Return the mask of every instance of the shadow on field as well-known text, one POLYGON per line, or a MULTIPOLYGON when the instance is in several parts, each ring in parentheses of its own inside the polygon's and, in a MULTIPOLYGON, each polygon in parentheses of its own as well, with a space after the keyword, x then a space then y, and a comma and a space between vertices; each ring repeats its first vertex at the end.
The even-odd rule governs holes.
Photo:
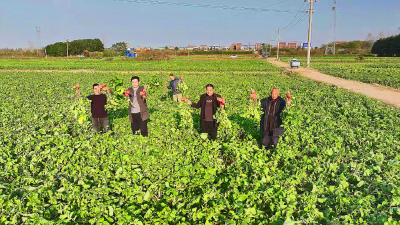
POLYGON ((197 131, 200 136, 201 132, 200 119, 200 114, 197 112, 196 113, 192 113, 193 122, 194 124, 193 123, 193 128, 197 131))
POLYGON ((234 114, 228 117, 232 122, 233 122, 237 123, 240 127, 242 129, 245 131, 245 135, 251 135, 253 139, 257 140, 257 141, 260 145, 261 141, 261 136, 259 124, 260 121, 256 121, 253 119, 243 117, 239 114, 234 114))
POLYGON ((170 91, 168 91, 168 93, 161 95, 163 96, 159 99, 162 101, 172 100, 173 98, 172 92, 170 91))
POLYGON ((125 108, 120 108, 116 110, 109 111, 108 113, 109 125, 109 129, 112 130, 113 130, 114 124, 115 123, 113 123, 115 119, 125 118, 129 119, 129 111, 128 107, 123 107, 125 108))

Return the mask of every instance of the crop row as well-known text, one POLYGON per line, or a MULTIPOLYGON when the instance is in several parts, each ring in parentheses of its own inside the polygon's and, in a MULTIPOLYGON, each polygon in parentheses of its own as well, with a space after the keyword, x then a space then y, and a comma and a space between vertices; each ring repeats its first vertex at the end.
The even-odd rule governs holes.
POLYGON ((106 134, 93 134, 89 120, 80 126, 70 110, 76 98, 71 86, 80 83, 82 95, 90 95, 92 83, 107 83, 115 77, 121 77, 128 88, 131 74, 106 73, 30 72, 0 72, 0 80, 3 84, 0 106, 0 223, 21 223, 132 224, 264 224, 296 221, 300 223, 381 224, 400 220, 400 111, 372 99, 298 77, 277 74, 192 73, 188 75, 178 72, 190 88, 184 95, 196 101, 207 83, 215 83, 215 92, 226 98, 227 114, 233 129, 221 128, 218 142, 202 141, 199 137, 199 110, 189 109, 194 125, 182 129, 182 111, 187 109, 184 103, 173 103, 161 84, 168 80, 167 76, 152 72, 140 74, 141 84, 149 84, 148 104, 151 115, 148 138, 133 136, 130 131, 127 106, 123 105, 108 114, 113 130, 106 134), (283 115, 286 132, 277 149, 268 151, 259 147, 259 122, 248 113, 248 90, 254 88, 260 97, 267 97, 272 87, 279 87, 282 96, 289 90, 294 98, 290 107, 283 115))
POLYGON ((324 73, 334 76, 346 79, 360 81, 366 83, 376 83, 382 85, 389 86, 395 88, 400 89, 400 68, 389 68, 391 67, 383 68, 385 67, 379 68, 379 65, 349 65, 327 64, 317 64, 312 66, 324 73))
MULTIPOLYGON (((332 57, 334 56, 328 57, 312 56, 311 58, 312 62, 318 63, 322 62, 327 63, 356 63, 361 64, 378 63, 382 62, 383 63, 399 63, 400 61, 400 60, 396 58, 380 57, 365 57, 364 60, 359 60, 359 56, 340 56, 332 57)), ((280 57, 281 61, 288 61, 292 59, 292 58, 296 58, 305 63, 307 62, 307 58, 303 56, 294 56, 292 57, 280 57)))
POLYGON ((118 59, 111 61, 105 61, 101 59, 88 59, 48 60, 41 59, 35 60, 14 60, 7 59, 3 60, 0 60, 0 69, 39 70, 58 70, 87 69, 105 71, 279 71, 282 69, 272 66, 269 62, 258 60, 236 60, 238 61, 230 60, 183 60, 161 61, 146 61, 124 60, 118 59))
MULTIPOLYGON (((400 60, 393 58, 382 58, 376 57, 372 58, 368 58, 364 61, 337 57, 337 58, 316 57, 312 59, 311 67, 329 75, 330 75, 346 79, 360 81, 366 83, 374 83, 400 89, 400 60)), ((300 58, 302 66, 306 66, 306 58, 300 58)), ((289 58, 284 58, 283 61, 289 61, 289 58)))

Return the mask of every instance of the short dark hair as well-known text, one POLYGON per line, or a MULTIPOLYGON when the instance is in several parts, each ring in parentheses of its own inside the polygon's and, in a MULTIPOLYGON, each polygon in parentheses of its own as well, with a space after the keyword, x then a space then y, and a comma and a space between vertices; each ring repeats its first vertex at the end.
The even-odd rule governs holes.
POLYGON ((211 84, 207 84, 206 86, 206 90, 208 87, 212 87, 214 90, 214 86, 211 84))
POLYGON ((138 76, 133 76, 131 79, 131 83, 132 81, 132 80, 137 79, 139 83, 140 80, 138 76))
POLYGON ((168 75, 171 76, 175 76, 172 74, 168 75))
POLYGON ((96 83, 94 84, 93 84, 92 88, 94 88, 96 86, 101 86, 97 83, 96 83))

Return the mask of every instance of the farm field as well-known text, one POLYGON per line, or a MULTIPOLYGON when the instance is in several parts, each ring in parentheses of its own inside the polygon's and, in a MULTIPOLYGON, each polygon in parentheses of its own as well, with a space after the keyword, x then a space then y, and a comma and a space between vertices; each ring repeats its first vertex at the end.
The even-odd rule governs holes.
POLYGON ((258 60, 187 60, 155 61, 140 61, 123 58, 117 58, 111 61, 106 61, 102 59, 92 59, 80 58, 59 60, 55 59, 31 59, 27 60, 19 59, 11 60, 7 58, 5 59, 0 59, 0 70, 9 70, 13 69, 24 70, 76 70, 78 69, 108 71, 182 71, 180 70, 189 71, 281 71, 282 69, 273 66, 266 61, 258 60))
POLYGON ((189 61, 179 60, 156 62, 86 60, 55 60, 51 62, 36 60, 31 63, 1 59, 0 69, 58 69, 54 72, 0 71, 0 81, 3 85, 0 104, 0 224, 197 224, 291 224, 295 221, 301 224, 398 224, 400 217, 400 110, 366 97, 295 76, 280 75, 281 69, 263 61, 189 61), (112 131, 105 134, 97 134, 91 131, 90 104, 86 100, 79 102, 72 88, 78 82, 83 96, 91 95, 92 83, 103 83, 115 90, 117 81, 122 81, 122 87, 129 88, 131 75, 139 75, 142 85, 149 85, 147 99, 150 115, 148 139, 132 135, 128 115, 128 103, 114 106, 108 113, 112 131), (226 110, 218 114, 221 124, 218 131, 218 141, 203 141, 199 133, 200 110, 191 108, 185 103, 173 103, 163 85, 170 71, 183 78, 188 88, 183 95, 196 102, 205 91, 205 84, 215 84, 215 92, 226 98, 226 110), (260 112, 249 106, 249 89, 255 89, 260 98, 268 97, 273 86, 280 89, 282 98, 288 90, 293 97, 291 106, 286 109, 283 116, 285 133, 277 148, 267 150, 260 148, 259 120, 260 112), (94 72, 73 73, 67 70, 81 68, 103 70, 148 70, 140 73, 94 72), (240 75, 232 71, 244 71, 240 75))
MULTIPOLYGON (((371 58, 368 57, 364 60, 355 60, 355 55, 353 58, 327 57, 313 57, 311 67, 316 69, 326 74, 346 79, 359 81, 366 83, 374 83, 395 88, 400 90, 400 59, 392 58, 381 58, 377 57, 371 58)), ((306 58, 300 57, 300 61, 304 67, 306 64, 306 58)), ((291 58, 286 57, 281 59, 283 61, 289 61, 291 58)))

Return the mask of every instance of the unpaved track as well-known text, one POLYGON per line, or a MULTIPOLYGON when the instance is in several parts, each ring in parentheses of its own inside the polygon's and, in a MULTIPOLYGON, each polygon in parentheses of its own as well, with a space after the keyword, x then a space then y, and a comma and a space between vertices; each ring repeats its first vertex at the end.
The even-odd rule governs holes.
POLYGON ((135 73, 166 73, 170 74, 171 72, 174 73, 199 73, 197 74, 206 73, 204 74, 213 73, 231 73, 244 74, 242 73, 249 74, 263 74, 278 73, 281 71, 150 71, 152 70, 146 71, 115 71, 99 70, 83 69, 61 70, 53 69, 55 70, 38 70, 12 69, 6 70, 8 69, 0 69, 0 72, 58 72, 79 73, 126 73, 130 74, 135 73))
POLYGON ((350 91, 363 94, 370 97, 395 106, 400 108, 400 90, 388 87, 375 84, 368 84, 356 81, 348 80, 324 74, 314 69, 303 67, 296 69, 290 69, 289 63, 278 61, 275 59, 269 59, 268 61, 277 66, 286 69, 296 72, 302 76, 311 79, 315 81, 326 83, 331 85, 335 85, 341 88, 346 89, 350 91))

